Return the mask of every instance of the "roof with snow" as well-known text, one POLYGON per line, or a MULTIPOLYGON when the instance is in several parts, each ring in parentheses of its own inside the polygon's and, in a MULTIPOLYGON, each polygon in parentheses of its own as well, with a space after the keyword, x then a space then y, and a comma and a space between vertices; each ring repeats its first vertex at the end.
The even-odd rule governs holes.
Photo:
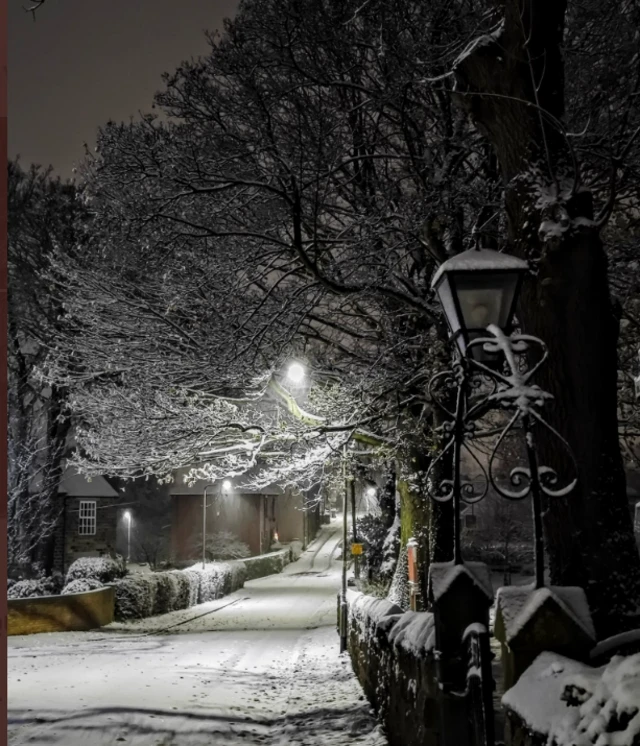
POLYGON ((58 489, 58 493, 71 497, 114 498, 119 498, 118 492, 108 483, 106 479, 100 476, 89 479, 78 473, 77 469, 71 466, 67 466, 64 471, 58 489))
POLYGON ((497 593, 496 606, 500 611, 504 625, 507 643, 512 641, 523 629, 545 603, 552 599, 587 636, 594 640, 596 636, 589 608, 584 591, 581 587, 571 587, 553 586, 534 589, 532 585, 525 586, 512 586, 500 588, 497 593))
POLYGON ((430 286, 434 287, 445 272, 466 271, 527 270, 528 266, 527 262, 514 256, 489 249, 472 249, 454 256, 443 263, 436 272, 430 286))
POLYGON ((445 563, 431 563, 429 570, 429 583, 434 602, 442 597, 447 591, 459 578, 464 576, 468 577, 477 588, 486 595, 489 600, 493 601, 493 590, 490 571, 486 564, 479 562, 467 562, 456 565, 452 562, 445 563))

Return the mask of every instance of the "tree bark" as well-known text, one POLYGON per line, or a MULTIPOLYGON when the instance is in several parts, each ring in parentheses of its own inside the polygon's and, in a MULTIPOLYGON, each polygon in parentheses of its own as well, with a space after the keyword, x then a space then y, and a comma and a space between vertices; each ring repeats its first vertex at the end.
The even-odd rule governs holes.
MULTIPOLYGON (((580 187, 575 161, 558 124, 564 112, 563 65, 561 51, 566 3, 556 0, 506 0, 503 26, 490 37, 484 37, 455 66, 458 99, 494 146, 504 180, 511 252, 536 262, 537 278, 526 281, 517 315, 524 331, 544 339, 551 355, 536 381, 555 397, 543 414, 570 444, 578 465, 579 484, 569 497, 551 500, 545 515, 545 531, 552 583, 585 587, 599 639, 638 625, 640 609, 640 563, 627 503, 624 473, 618 439, 617 408, 617 349, 618 324, 609 295, 606 257, 593 215, 591 194, 580 187)), ((561 456, 556 442, 540 433, 542 462, 568 474, 569 461, 561 456)))

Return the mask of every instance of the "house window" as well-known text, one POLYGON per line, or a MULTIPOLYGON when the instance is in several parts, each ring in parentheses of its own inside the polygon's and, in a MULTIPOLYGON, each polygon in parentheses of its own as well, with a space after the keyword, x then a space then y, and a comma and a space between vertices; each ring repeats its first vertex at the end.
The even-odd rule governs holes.
POLYGON ((96 523, 97 505, 96 501, 80 501, 79 506, 79 522, 78 531, 79 535, 96 535, 96 523))

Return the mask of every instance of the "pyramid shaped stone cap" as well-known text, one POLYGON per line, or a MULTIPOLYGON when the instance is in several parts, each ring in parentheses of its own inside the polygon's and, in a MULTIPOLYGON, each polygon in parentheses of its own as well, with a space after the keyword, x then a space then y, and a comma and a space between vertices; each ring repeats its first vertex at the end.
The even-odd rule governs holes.
POLYGON ((490 571, 486 564, 479 562, 467 562, 457 565, 452 562, 445 563, 432 563, 429 568, 429 583, 430 595, 435 603, 446 594, 448 590, 464 577, 469 578, 477 589, 482 592, 491 603, 494 597, 490 571))
POLYGON ((525 633, 527 629, 544 610, 554 607, 568 618, 586 638, 595 641, 596 635, 586 597, 583 588, 554 586, 535 589, 532 584, 524 586, 511 586, 498 589, 496 600, 496 637, 510 644, 525 633))

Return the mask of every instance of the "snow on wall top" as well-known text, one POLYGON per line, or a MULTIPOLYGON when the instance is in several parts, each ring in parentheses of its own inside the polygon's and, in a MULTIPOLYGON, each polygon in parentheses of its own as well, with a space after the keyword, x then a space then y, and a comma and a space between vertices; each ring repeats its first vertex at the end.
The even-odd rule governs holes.
POLYGON ((507 690, 502 698, 502 704, 514 712, 535 732, 541 734, 549 734, 554 722, 567 713, 567 706, 562 697, 567 676, 572 675, 580 675, 584 677, 598 677, 603 669, 593 669, 587 665, 554 653, 544 652, 539 655, 511 689, 507 690))
POLYGON ((558 605, 588 636, 595 640, 596 635, 586 597, 583 589, 579 587, 566 587, 560 586, 544 587, 536 590, 531 584, 524 586, 511 586, 499 588, 496 599, 496 606, 500 609, 505 628, 507 642, 513 640, 527 623, 549 598, 553 599, 558 605))
POLYGON ((433 288, 444 272, 457 271, 479 271, 502 270, 528 270, 528 264, 523 260, 508 254, 501 253, 490 249, 472 249, 454 256, 443 263, 436 272, 430 284, 433 288))
POLYGON ((402 614, 402 609, 388 600, 365 595, 361 593, 352 591, 348 591, 347 596, 347 600, 349 608, 349 614, 354 618, 361 622, 377 625, 385 618, 392 615, 398 615, 402 614))
POLYGON ((476 562, 466 562, 457 566, 452 562, 445 563, 431 563, 429 570, 429 582, 434 600, 438 601, 451 586, 457 578, 463 575, 468 576, 477 587, 491 600, 493 599, 493 591, 490 570, 484 563, 476 562))
POLYGON ((429 612, 422 612, 406 611, 397 620, 390 632, 389 639, 391 643, 416 656, 422 656, 435 647, 435 636, 434 615, 429 612))

